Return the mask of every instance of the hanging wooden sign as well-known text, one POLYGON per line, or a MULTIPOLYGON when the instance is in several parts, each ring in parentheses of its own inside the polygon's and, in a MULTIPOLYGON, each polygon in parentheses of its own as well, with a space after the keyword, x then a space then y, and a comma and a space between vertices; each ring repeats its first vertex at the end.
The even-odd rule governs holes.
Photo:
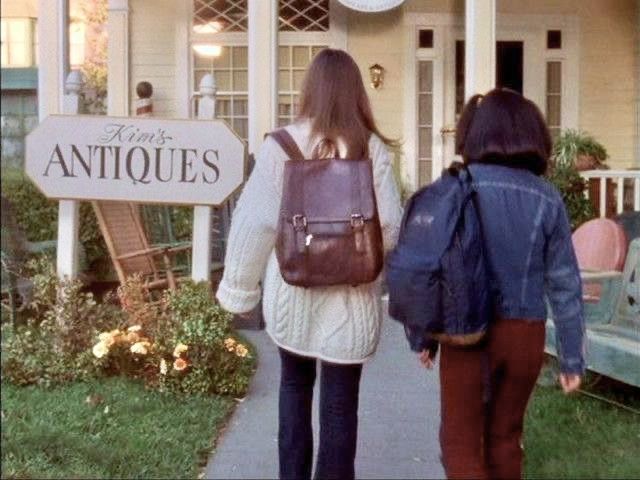
POLYGON ((48 198, 67 199, 115 200, 149 203, 196 205, 219 205, 242 184, 244 178, 246 151, 244 142, 221 120, 176 120, 156 118, 141 118, 93 116, 51 115, 26 137, 26 172, 48 198))

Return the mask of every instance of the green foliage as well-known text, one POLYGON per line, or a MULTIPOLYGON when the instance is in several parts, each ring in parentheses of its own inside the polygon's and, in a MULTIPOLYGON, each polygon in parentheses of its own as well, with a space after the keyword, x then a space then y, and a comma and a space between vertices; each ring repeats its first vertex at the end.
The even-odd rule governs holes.
POLYGON ((595 217, 595 211, 591 202, 584 196, 584 192, 587 187, 586 181, 580 176, 575 166, 571 164, 559 165, 552 166, 548 178, 560 192, 566 207, 572 229, 576 228, 583 223, 595 217))
POLYGON ((151 388, 191 394, 206 394, 245 395, 254 367, 254 356, 246 343, 235 336, 230 323, 231 317, 214 302, 208 284, 188 282, 175 291, 166 290, 159 301, 153 301, 139 276, 130 277, 117 291, 120 309, 108 301, 97 303, 91 293, 83 292, 80 281, 58 281, 52 262, 43 257, 29 261, 27 273, 34 283, 33 301, 29 305, 24 324, 16 326, 6 323, 2 328, 2 377, 15 385, 35 384, 48 386, 99 376, 123 375, 143 379, 151 388))
MULTIPOLYGON (((17 222, 24 231, 28 240, 36 242, 56 239, 57 235, 58 202, 47 199, 21 170, 5 168, 2 172, 1 186, 3 195, 10 201, 13 207, 17 222)), ((106 247, 100 231, 91 205, 83 201, 80 206, 80 225, 79 238, 86 255, 86 269, 95 270, 96 263, 104 262, 108 255, 106 247)))
POLYGON ((118 377, 88 382, 76 383, 47 390, 33 387, 17 387, 7 383, 2 384, 2 478, 196 478, 207 459, 215 439, 233 407, 233 400, 223 397, 174 395, 146 389, 142 383, 125 378, 118 377))
POLYGON ((571 129, 568 129, 563 131, 559 137, 555 140, 553 148, 553 157, 556 165, 561 166, 575 165, 578 156, 583 155, 590 156, 599 161, 603 162, 608 158, 608 154, 604 146, 587 133, 571 129))
POLYGON ((247 346, 235 338, 230 325, 230 316, 214 303, 208 284, 187 282, 174 291, 166 290, 160 302, 152 302, 146 293, 140 277, 131 277, 118 291, 118 296, 127 318, 127 332, 117 328, 100 334, 93 350, 105 374, 121 374, 142 378, 152 387, 175 392, 194 394, 224 394, 240 396, 245 394, 254 368, 254 358, 247 346))
POLYGON ((89 113, 100 114, 106 114, 107 78, 107 31, 106 24, 108 15, 107 8, 107 0, 81 0, 80 5, 86 27, 85 46, 85 57, 84 62, 80 67, 85 79, 85 104, 89 113))
POLYGON ((572 228, 576 228, 581 224, 595 217, 595 210, 592 204, 583 194, 588 185, 580 175, 577 166, 580 157, 590 157, 600 164, 609 158, 605 148, 591 136, 583 132, 569 129, 564 131, 554 142, 552 157, 552 164, 548 176, 549 180, 554 184, 561 194, 568 212, 572 228))
POLYGON ((248 382, 254 367, 253 356, 245 345, 233 337, 230 322, 232 317, 213 302, 209 287, 206 283, 185 283, 178 291, 167 291, 165 299, 170 319, 169 328, 162 329, 164 348, 162 355, 166 362, 176 345, 182 344, 189 347, 184 356, 188 364, 188 370, 183 373, 173 368, 162 379, 169 389, 191 393, 214 393, 240 396, 245 394, 248 387, 248 382))
POLYGON ((121 315, 119 311, 107 303, 100 304, 95 301, 92 294, 83 292, 81 283, 77 281, 58 282, 52 263, 45 256, 31 260, 27 265, 27 270, 34 283, 33 298, 27 309, 25 322, 15 326, 11 323, 2 324, 2 379, 17 385, 26 385, 35 384, 46 387, 77 380, 84 380, 95 376, 98 372, 96 363, 90 351, 95 332, 102 328, 104 324, 110 324, 121 315))
POLYGON ((192 237, 193 217, 193 207, 188 207, 174 206, 171 210, 171 221, 175 236, 177 241, 191 241, 192 237))

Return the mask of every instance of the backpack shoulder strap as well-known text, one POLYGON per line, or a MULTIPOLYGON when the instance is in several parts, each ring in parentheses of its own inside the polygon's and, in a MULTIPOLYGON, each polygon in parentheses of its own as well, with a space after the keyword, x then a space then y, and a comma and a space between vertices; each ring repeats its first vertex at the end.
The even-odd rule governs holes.
POLYGON ((304 160, 304 156, 297 144, 293 138, 288 131, 284 127, 274 131, 269 134, 280 146, 288 157, 292 160, 304 160))

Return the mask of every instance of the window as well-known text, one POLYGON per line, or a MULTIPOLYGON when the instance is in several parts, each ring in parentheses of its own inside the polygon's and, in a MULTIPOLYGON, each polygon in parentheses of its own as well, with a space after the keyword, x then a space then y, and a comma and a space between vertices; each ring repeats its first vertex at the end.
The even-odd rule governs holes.
POLYGON ((245 140, 248 136, 248 59, 246 46, 222 46, 219 56, 212 57, 194 52, 194 90, 197 91, 202 77, 209 72, 213 75, 217 85, 216 104, 216 117, 227 121, 237 134, 245 140))
POLYGON ((84 21, 72 21, 69 25, 69 59, 71 68, 74 69, 80 68, 85 62, 85 35, 86 27, 84 21))
POLYGON ((1 66, 4 68, 18 68, 31 67, 35 65, 35 19, 27 18, 6 18, 1 20, 0 30, 1 36, 1 66))
POLYGON ((562 76, 562 61, 548 61, 546 65, 546 112, 547 122, 553 141, 557 138, 560 133, 562 124, 561 119, 561 98, 562 76))
POLYGON ((193 9, 193 30, 197 33, 242 32, 248 31, 248 9, 247 0, 194 0, 193 9))
POLYGON ((420 29, 419 32, 418 44, 419 48, 434 48, 434 33, 432 29, 420 29))
MULTIPOLYGON (((192 26, 190 37, 193 59, 193 88, 197 93, 202 76, 210 72, 214 77, 218 88, 216 111, 217 117, 227 120, 232 127, 245 140, 248 134, 248 37, 248 0, 192 0, 192 26)), ((296 117, 298 100, 305 71, 314 56, 321 50, 334 43, 332 39, 334 21, 331 10, 334 0, 279 0, 278 7, 279 26, 278 73, 278 91, 277 124, 283 125, 291 122, 296 117)))
POLYGON ((282 126, 292 122, 298 112, 298 100, 307 66, 318 52, 327 47, 324 46, 287 46, 279 46, 278 99, 278 126, 282 126))
POLYGON ((329 6, 329 0, 279 0, 279 32, 290 31, 306 32, 319 31, 323 32, 328 31, 330 27, 329 6))
POLYGON ((432 162, 433 122, 433 61, 418 61, 417 68, 417 94, 418 116, 417 127, 418 149, 418 179, 420 187, 432 181, 432 162))
POLYGON ((547 30, 547 49, 562 49, 562 32, 559 30, 547 30))

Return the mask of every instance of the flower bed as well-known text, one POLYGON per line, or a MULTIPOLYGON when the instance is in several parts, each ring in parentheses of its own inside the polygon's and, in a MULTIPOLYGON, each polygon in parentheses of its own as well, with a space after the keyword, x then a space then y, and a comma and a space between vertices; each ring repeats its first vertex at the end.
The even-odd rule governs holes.
POLYGON ((214 303, 208 284, 183 283, 176 291, 163 291, 158 300, 151 299, 139 277, 132 277, 113 294, 107 295, 103 302, 97 302, 91 293, 84 292, 80 282, 58 281, 51 261, 43 257, 30 262, 28 266, 34 285, 34 295, 25 318, 16 325, 5 323, 2 328, 2 378, 14 384, 51 386, 72 381, 120 375, 143 380, 147 387, 165 391, 193 394, 245 395, 254 366, 254 356, 250 347, 231 329, 230 316, 214 303))

